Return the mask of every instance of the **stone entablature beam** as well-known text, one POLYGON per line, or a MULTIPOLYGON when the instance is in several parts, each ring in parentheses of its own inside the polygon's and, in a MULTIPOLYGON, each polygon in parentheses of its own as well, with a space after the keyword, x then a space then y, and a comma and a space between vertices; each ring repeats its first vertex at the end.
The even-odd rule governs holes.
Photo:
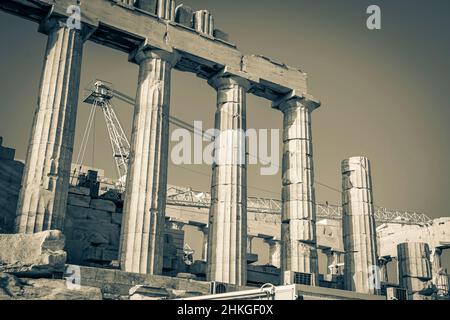
MULTIPOLYGON (((107 0, 91 0, 80 3, 82 23, 89 25, 99 27, 89 40, 130 53, 143 43, 168 52, 176 51, 182 56, 175 68, 182 71, 192 72, 205 79, 226 68, 229 73, 248 80, 252 86, 248 92, 271 100, 275 100, 294 90, 299 96, 307 93, 306 74, 300 70, 261 56, 243 54, 232 44, 208 35, 201 34, 194 30, 177 23, 159 18, 155 15, 135 7, 130 6, 119 1, 107 0)), ((11 0, 0 3, 0 10, 12 12, 25 18, 40 22, 50 11, 55 15, 67 18, 71 15, 67 11, 68 7, 75 4, 73 0, 42 0, 32 1, 11 0)))

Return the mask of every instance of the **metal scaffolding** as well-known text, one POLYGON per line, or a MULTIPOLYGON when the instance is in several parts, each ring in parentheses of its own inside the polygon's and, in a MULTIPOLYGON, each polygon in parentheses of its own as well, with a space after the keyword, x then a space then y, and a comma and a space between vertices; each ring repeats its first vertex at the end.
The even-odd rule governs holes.
MULTIPOLYGON (((168 186, 167 201, 167 205, 191 207, 196 208, 209 208, 211 198, 209 193, 195 191, 189 188, 173 186, 168 186)), ((380 207, 375 207, 375 215, 377 223, 392 223, 408 225, 415 224, 423 224, 431 222, 430 218, 424 214, 420 213, 391 210, 380 207)), ((281 215, 281 201, 276 199, 253 197, 248 197, 248 212, 281 215)), ((336 205, 322 204, 316 204, 316 213, 319 218, 339 220, 342 219, 342 207, 336 205)))

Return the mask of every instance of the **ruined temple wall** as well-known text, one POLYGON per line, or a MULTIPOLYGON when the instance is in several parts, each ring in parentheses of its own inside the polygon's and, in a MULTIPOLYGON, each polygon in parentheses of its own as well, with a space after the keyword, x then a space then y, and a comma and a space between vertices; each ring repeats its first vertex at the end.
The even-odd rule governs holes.
MULTIPOLYGON (((88 266, 109 266, 113 260, 118 260, 118 255, 120 239, 120 233, 122 221, 122 207, 116 205, 113 201, 99 198, 95 194, 91 194, 91 189, 84 187, 70 187, 69 193, 64 232, 66 239, 66 250, 68 254, 68 263, 72 264, 88 266)), ((164 268, 166 272, 171 272, 176 273, 180 268, 180 264, 183 258, 184 234, 184 230, 174 230, 166 227, 164 247, 164 268)))

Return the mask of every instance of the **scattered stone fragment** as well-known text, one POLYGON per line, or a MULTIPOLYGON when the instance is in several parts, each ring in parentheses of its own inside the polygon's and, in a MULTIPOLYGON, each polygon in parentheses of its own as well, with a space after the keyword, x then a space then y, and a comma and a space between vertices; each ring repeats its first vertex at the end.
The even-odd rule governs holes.
POLYGON ((58 273, 63 272, 66 260, 66 253, 64 250, 65 240, 63 235, 60 231, 53 230, 32 234, 0 234, 0 272, 12 273, 17 275, 30 276, 46 276, 58 273))

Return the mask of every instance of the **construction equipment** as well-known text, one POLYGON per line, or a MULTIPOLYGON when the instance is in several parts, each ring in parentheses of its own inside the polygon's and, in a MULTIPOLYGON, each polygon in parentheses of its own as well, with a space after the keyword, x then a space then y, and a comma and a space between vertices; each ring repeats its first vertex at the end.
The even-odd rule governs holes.
MULTIPOLYGON (((90 132, 94 123, 96 108, 100 107, 103 113, 109 136, 118 176, 118 186, 119 191, 125 191, 126 178, 128 166, 128 160, 130 152, 130 144, 112 105, 111 100, 114 98, 133 106, 136 104, 134 99, 114 89, 111 83, 101 80, 94 80, 85 89, 86 93, 83 102, 93 105, 92 107, 85 130, 76 163, 80 171, 83 164, 90 132)), ((198 135, 205 136, 212 141, 212 136, 208 135, 204 132, 185 122, 173 116, 169 116, 169 122, 179 127, 198 135)), ((78 173, 75 171, 74 176, 78 173)))
POLYGON ((90 130, 95 117, 95 111, 98 106, 102 110, 104 117, 110 140, 113 156, 116 166, 119 184, 118 186, 121 190, 125 190, 125 183, 127 172, 128 161, 130 150, 130 144, 126 136, 112 105, 111 101, 115 95, 112 84, 101 80, 95 80, 86 88, 87 94, 83 101, 93 106, 90 117, 88 121, 86 137, 82 142, 82 146, 79 152, 85 152, 86 148, 83 144, 87 144, 90 130))
POLYGON ((177 300, 297 300, 298 298, 296 287, 295 285, 279 286, 275 286, 271 284, 266 284, 261 287, 262 288, 256 289, 239 291, 209 295, 192 297, 181 299, 177 300))

